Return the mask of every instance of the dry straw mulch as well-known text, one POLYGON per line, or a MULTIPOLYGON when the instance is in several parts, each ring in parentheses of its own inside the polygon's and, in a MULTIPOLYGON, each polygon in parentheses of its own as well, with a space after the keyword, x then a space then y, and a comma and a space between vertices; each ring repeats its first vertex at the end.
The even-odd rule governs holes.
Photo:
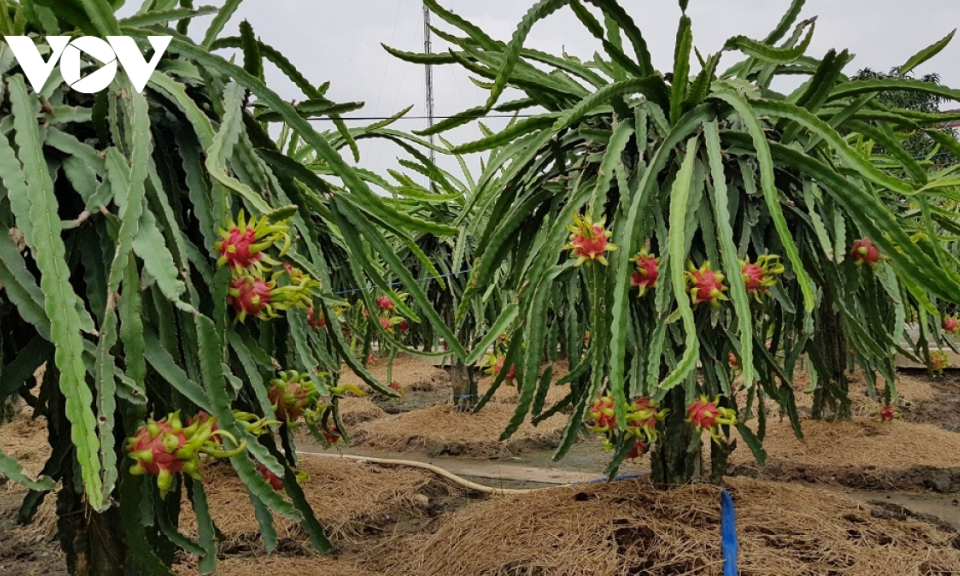
MULTIPOLYGON (((659 493, 645 480, 555 489, 486 501, 461 510, 445 518, 436 533, 398 542, 396 554, 385 559, 391 564, 382 572, 392 574, 498 576, 612 576, 632 574, 659 576, 686 574, 704 576, 722 575, 719 496, 717 487, 701 484, 659 493)), ((799 486, 738 479, 728 483, 736 508, 742 576, 812 576, 826 574, 850 576, 954 574, 960 565, 960 535, 924 523, 876 518, 868 507, 837 494, 799 486)))
MULTIPOLYGON (((856 418, 851 421, 831 422, 801 419, 802 439, 796 437, 789 421, 768 421, 763 445, 769 458, 806 466, 844 466, 893 470, 917 466, 925 466, 947 468, 960 467, 960 434, 944 430, 934 425, 897 421, 881 423, 868 418, 856 418)), ((752 454, 745 448, 736 450, 731 457, 734 462, 752 462, 752 454)))
MULTIPOLYGON (((393 381, 398 382, 404 389, 414 391, 429 391, 450 386, 450 376, 446 371, 433 365, 431 359, 402 354, 394 359, 391 376, 393 381)), ((380 357, 366 367, 373 377, 380 382, 389 385, 387 380, 388 358, 380 357)), ((361 388, 367 388, 366 384, 344 364, 339 383, 357 386, 361 388)))
MULTIPOLYGON (((352 562, 326 557, 310 556, 287 557, 274 555, 268 556, 234 557, 218 562, 217 576, 284 576, 293 575, 316 576, 377 576, 378 572, 372 572, 352 562)), ((180 576, 194 576, 199 572, 193 561, 175 566, 175 575, 180 576)))
MULTIPOLYGON (((439 501, 456 493, 456 489, 438 482, 432 474, 408 468, 385 468, 353 461, 330 458, 314 458, 304 455, 299 469, 310 474, 302 485, 308 501, 332 542, 337 543, 360 541, 365 535, 376 535, 389 531, 391 526, 406 518, 426 518, 439 501)), ((231 466, 222 463, 206 467, 203 471, 205 488, 212 516, 216 525, 224 534, 223 550, 260 548, 260 531, 247 491, 231 466)), ((308 537, 298 524, 275 515, 275 525, 279 541, 309 547, 308 537)), ((196 533, 196 520, 185 498, 180 528, 192 538, 196 533)))
MULTIPOLYGON (((553 373, 550 387, 547 392, 545 403, 545 408, 552 406, 567 396, 570 392, 570 385, 556 386, 557 382, 569 373, 569 366, 567 361, 556 361, 553 366, 553 373)), ((499 403, 515 405, 519 402, 519 389, 514 385, 508 385, 505 381, 497 390, 491 399, 491 403, 499 403)), ((478 394, 482 397, 488 392, 494 381, 494 376, 485 375, 478 382, 478 394)))
POLYGON ((339 414, 341 419, 345 426, 354 426, 361 423, 381 418, 387 415, 379 406, 366 397, 354 397, 350 396, 342 398, 339 402, 339 414))
POLYGON ((555 415, 534 427, 527 418, 510 440, 504 441, 498 440, 516 411, 515 407, 501 403, 489 403, 478 413, 460 413, 455 411, 451 405, 441 405, 361 424, 353 434, 354 443, 365 448, 391 452, 423 452, 430 456, 457 456, 475 458, 490 458, 536 450, 552 449, 558 445, 561 433, 566 423, 566 416, 562 414, 555 415))

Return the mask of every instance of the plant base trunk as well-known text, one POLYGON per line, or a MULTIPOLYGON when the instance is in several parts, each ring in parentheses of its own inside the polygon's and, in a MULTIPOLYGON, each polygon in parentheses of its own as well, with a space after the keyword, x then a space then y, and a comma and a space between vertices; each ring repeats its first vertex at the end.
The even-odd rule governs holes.
POLYGON ((455 411, 460 412, 469 412, 473 410, 476 405, 478 400, 477 393, 477 385, 473 377, 473 371, 471 367, 458 363, 447 370, 450 372, 453 395, 453 403, 455 411))
POLYGON ((58 534, 62 549, 66 556, 68 571, 73 576, 123 576, 129 572, 125 570, 127 551, 118 510, 114 507, 103 514, 97 514, 87 506, 70 481, 65 481, 57 497, 58 534))
POLYGON ((814 343, 827 370, 829 378, 828 382, 822 383, 814 392, 812 411, 812 418, 841 421, 853 418, 848 393, 849 389, 846 373, 848 354, 848 347, 841 329, 839 313, 835 312, 829 299, 825 298, 819 309, 819 321, 814 338, 814 343))
POLYGON ((669 391, 662 406, 670 410, 663 422, 663 436, 657 443, 651 454, 651 478, 655 486, 662 489, 688 484, 700 478, 702 469, 702 447, 693 428, 685 421, 685 410, 684 393, 681 386, 669 391))

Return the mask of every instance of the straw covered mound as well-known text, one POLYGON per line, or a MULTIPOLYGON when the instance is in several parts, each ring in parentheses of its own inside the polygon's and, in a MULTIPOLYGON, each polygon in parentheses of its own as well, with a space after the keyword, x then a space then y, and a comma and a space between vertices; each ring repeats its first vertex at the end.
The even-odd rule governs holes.
MULTIPOLYGON (((644 479, 541 491, 523 495, 492 499, 461 510, 445 518, 435 533, 398 543, 397 555, 383 573, 433 575, 469 575, 610 576, 640 574, 651 576, 690 574, 709 576, 722 574, 719 495, 716 487, 701 484, 659 493, 644 479)), ((868 508, 852 500, 823 490, 751 480, 732 480, 728 487, 736 505, 740 569, 743 576, 810 576, 828 574, 851 576, 950 574, 960 566, 960 534, 914 520, 893 520, 873 516, 868 508)))
MULTIPOLYGON (((457 496, 456 489, 438 481, 432 474, 408 468, 387 468, 341 459, 303 455, 299 469, 310 474, 301 487, 328 536, 335 543, 359 541, 363 536, 378 535, 400 522, 415 522, 443 510, 446 501, 457 496)), ((227 551, 262 550, 259 527, 247 492, 230 464, 220 463, 203 468, 204 486, 215 525, 225 534, 220 550, 227 551)), ((275 526, 281 546, 304 553, 310 548, 308 536, 296 523, 275 515, 275 526)), ((196 521, 188 501, 184 499, 180 529, 192 537, 196 535, 196 521)))
POLYGON ((386 414, 379 406, 366 397, 358 397, 348 396, 343 398, 339 402, 339 414, 342 421, 346 426, 353 426, 361 423, 380 418, 385 416, 386 414))
MULTIPOLYGON (((414 391, 430 391, 440 388, 448 388, 450 383, 450 375, 442 369, 433 365, 432 361, 426 358, 400 354, 394 359, 391 376, 392 380, 399 383, 404 389, 414 391)), ((388 358, 378 357, 372 363, 368 364, 367 369, 376 380, 387 385, 388 358)), ((368 388, 361 378, 352 372, 350 368, 344 364, 339 383, 353 385, 363 388, 368 388)))
MULTIPOLYGON (((46 419, 42 416, 35 419, 28 417, 31 410, 27 408, 24 416, 4 425, 0 431, 0 447, 4 454, 19 461, 26 473, 35 478, 42 469, 51 452, 47 439, 46 419)), ((0 491, 5 490, 1 486, 0 491)))
MULTIPOLYGON (((556 361, 553 366, 553 375, 551 381, 551 386, 548 390, 544 407, 548 408, 561 400, 570 393, 570 385, 556 386, 557 382, 569 373, 569 367, 567 361, 556 361)), ((516 405, 519 400, 519 389, 514 385, 508 385, 505 381, 494 394, 490 402, 516 405)), ((488 392, 495 379, 493 375, 486 375, 478 381, 478 394, 482 397, 488 392)))
MULTIPOLYGON (((877 374, 876 387, 879 400, 875 400, 869 397, 867 383, 864 373, 858 369, 847 373, 849 396, 851 403, 851 412, 854 417, 868 417, 875 416, 881 406, 885 384, 882 376, 877 374)), ((898 403, 901 407, 930 402, 938 396, 938 389, 930 382, 929 377, 921 376, 900 372, 896 381, 896 388, 899 399, 898 403)), ((794 375, 793 382, 798 409, 812 410, 813 400, 813 394, 803 393, 811 384, 809 372, 798 370, 794 375)))
POLYGON ((555 415, 540 423, 535 428, 527 419, 510 439, 504 442, 498 439, 514 415, 515 407, 501 403, 489 403, 478 413, 460 413, 453 410, 453 405, 439 405, 360 425, 353 434, 354 444, 388 452, 423 452, 430 456, 457 456, 475 458, 490 458, 539 450, 552 449, 559 445, 560 435, 566 423, 566 416, 562 414, 555 415))
POLYGON ((899 421, 880 423, 868 418, 856 418, 846 422, 830 422, 802 419, 800 424, 805 438, 797 439, 789 421, 769 421, 763 445, 768 455, 766 466, 758 467, 745 443, 739 442, 740 447, 731 456, 731 463, 735 465, 734 473, 756 475, 773 479, 836 483, 855 488, 912 490, 927 489, 943 492, 960 491, 960 434, 948 431, 933 425, 899 421))
MULTIPOLYGON (((289 557, 273 555, 269 556, 229 558, 218 562, 216 576, 283 576, 300 574, 314 576, 377 576, 376 572, 369 571, 352 562, 321 556, 307 556, 289 557)), ((174 573, 178 576, 194 576, 199 573, 195 562, 186 562, 175 567, 174 573)))

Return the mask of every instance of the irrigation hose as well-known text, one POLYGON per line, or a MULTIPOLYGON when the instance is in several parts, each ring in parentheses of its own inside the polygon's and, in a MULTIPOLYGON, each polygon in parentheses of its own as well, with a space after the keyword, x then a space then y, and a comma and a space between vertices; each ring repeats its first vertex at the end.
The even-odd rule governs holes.
MULTIPOLYGON (((340 454, 335 454, 308 452, 300 452, 299 455, 333 458, 347 459, 386 466, 402 466, 418 468, 430 471, 456 484, 474 491, 501 496, 531 493, 551 489, 604 482, 608 481, 607 477, 589 481, 541 488, 525 489, 511 489, 491 487, 472 482, 434 465, 418 461, 380 458, 340 454)), ((645 474, 630 474, 615 477, 614 481, 639 478, 645 474)))
POLYGON ((497 495, 515 495, 545 490, 551 488, 521 489, 510 489, 489 487, 469 481, 442 468, 426 463, 417 461, 389 459, 349 455, 306 452, 300 452, 299 455, 307 455, 317 457, 347 459, 387 466, 402 466, 420 468, 430 471, 456 484, 481 493, 497 495))

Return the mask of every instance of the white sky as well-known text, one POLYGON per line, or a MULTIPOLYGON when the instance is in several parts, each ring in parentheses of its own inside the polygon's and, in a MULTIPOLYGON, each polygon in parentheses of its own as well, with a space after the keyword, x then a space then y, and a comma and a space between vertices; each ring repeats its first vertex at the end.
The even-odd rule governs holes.
MULTIPOLYGON (((336 101, 365 101, 366 108, 349 114, 359 116, 388 116, 412 104, 410 115, 424 116, 424 67, 398 61, 381 49, 381 42, 406 51, 421 51, 424 43, 421 0, 246 0, 223 33, 235 36, 240 20, 248 19, 261 39, 284 53, 315 85, 330 80, 329 97, 336 101)), ((847 71, 850 75, 863 66, 885 71, 904 62, 908 57, 960 26, 960 0, 808 0, 801 18, 819 17, 810 53, 818 57, 831 48, 848 49, 857 56, 847 71)), ((790 4, 789 0, 690 0, 688 12, 693 22, 694 44, 705 55, 719 50, 728 37, 741 34, 760 39, 772 30, 790 4)), ((619 0, 643 31, 658 70, 671 71, 679 9, 677 0, 619 0)), ((566 52, 586 59, 601 47, 566 7, 535 26, 526 45, 553 53, 566 52)), ((533 0, 439 0, 442 5, 473 22, 494 38, 508 40, 533 0)), ((434 67, 436 115, 451 115, 485 101, 484 92, 472 84, 465 70, 453 65, 434 67)), ((917 72, 938 72, 947 86, 960 87, 960 37, 940 55, 917 72)), ((395 166, 398 149, 376 142, 361 144, 362 166, 379 171, 395 166)), ((287 99, 300 98, 299 91, 276 71, 268 71, 268 85, 287 99)), ((479 138, 479 129, 470 125, 447 136, 458 143, 479 138)), ((411 130, 425 128, 426 120, 400 121, 395 127, 411 130)), ((205 30, 209 17, 195 22, 190 34, 197 38, 205 30)), ((434 16, 433 24, 451 32, 455 30, 434 16)), ((434 51, 446 50, 445 42, 434 39, 434 51)), ((455 171, 455 162, 443 162, 442 166, 455 171)), ((728 55, 723 62, 729 66, 733 57, 728 55)))

